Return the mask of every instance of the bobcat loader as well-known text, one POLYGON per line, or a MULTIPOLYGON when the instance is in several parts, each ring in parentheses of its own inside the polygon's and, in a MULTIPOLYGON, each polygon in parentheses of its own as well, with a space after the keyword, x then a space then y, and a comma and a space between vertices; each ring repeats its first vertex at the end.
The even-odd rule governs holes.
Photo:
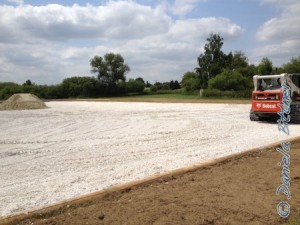
POLYGON ((279 116, 277 113, 281 111, 280 104, 282 104, 283 98, 283 88, 281 84, 286 83, 290 90, 290 122, 300 124, 300 74, 290 74, 285 73, 278 75, 262 75, 264 76, 257 75, 253 76, 254 87, 254 91, 252 93, 252 107, 250 113, 250 121, 278 120, 279 116))

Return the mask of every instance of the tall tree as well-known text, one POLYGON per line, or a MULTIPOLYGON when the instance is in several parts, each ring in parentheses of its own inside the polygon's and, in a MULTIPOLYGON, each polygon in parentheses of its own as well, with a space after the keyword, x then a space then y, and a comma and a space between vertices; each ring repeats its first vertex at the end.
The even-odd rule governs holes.
POLYGON ((141 77, 139 77, 134 80, 139 81, 144 84, 145 87, 146 84, 143 78, 141 77))
POLYGON ((181 87, 178 81, 176 80, 175 79, 174 85, 174 89, 180 89, 181 87))
POLYGON ((174 90, 174 82, 175 81, 171 80, 169 86, 170 84, 170 89, 173 90, 174 90))
POLYGON ((283 65, 283 71, 289 73, 300 73, 300 56, 297 58, 292 58, 289 63, 283 65))
POLYGON ((232 69, 235 69, 244 68, 248 66, 248 59, 246 55, 241 51, 235 51, 233 55, 232 62, 232 69))
POLYGON ((272 62, 271 61, 271 60, 266 57, 264 58, 263 58, 258 66, 258 73, 262 75, 268 75, 272 74, 273 66, 272 62))
POLYGON ((231 52, 228 56, 221 51, 223 44, 223 38, 218 34, 211 34, 209 38, 207 38, 207 42, 204 47, 204 53, 200 55, 197 59, 199 67, 195 68, 197 73, 199 76, 201 83, 201 88, 206 88, 207 86, 207 81, 211 78, 222 72, 223 69, 229 64, 232 59, 232 54, 231 52))
POLYGON ((100 56, 94 56, 90 61, 90 65, 93 73, 97 73, 97 76, 100 81, 105 84, 110 85, 116 84, 119 80, 125 81, 126 80, 125 73, 129 72, 131 70, 130 69, 128 65, 124 63, 124 59, 120 54, 108 53, 106 54, 105 54, 103 58, 100 56))
POLYGON ((151 83, 150 84, 147 80, 146 83, 146 87, 151 87, 152 86, 151 83))
POLYGON ((26 80, 24 84, 23 82, 23 86, 30 86, 34 84, 30 81, 32 80, 26 80))

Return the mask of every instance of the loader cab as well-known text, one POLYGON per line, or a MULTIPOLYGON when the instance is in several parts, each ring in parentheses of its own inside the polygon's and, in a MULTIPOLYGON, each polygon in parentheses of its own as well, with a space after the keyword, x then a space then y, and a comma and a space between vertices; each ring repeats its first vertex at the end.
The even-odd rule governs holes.
POLYGON ((257 82, 257 90, 259 91, 272 90, 276 90, 281 89, 281 82, 280 78, 271 78, 267 79, 258 79, 257 82))

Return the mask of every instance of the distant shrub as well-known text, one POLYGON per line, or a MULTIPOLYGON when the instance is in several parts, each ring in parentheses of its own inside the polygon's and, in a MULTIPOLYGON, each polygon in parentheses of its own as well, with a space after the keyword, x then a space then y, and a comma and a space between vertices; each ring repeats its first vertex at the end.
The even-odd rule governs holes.
POLYGON ((150 91, 153 92, 157 92, 158 91, 158 87, 156 85, 152 85, 150 88, 150 91))
POLYGON ((183 76, 181 83, 181 86, 188 92, 194 91, 200 88, 200 80, 196 73, 194 72, 186 72, 183 76))
POLYGON ((143 92, 145 87, 144 83, 139 80, 129 79, 128 83, 127 81, 126 84, 126 89, 127 93, 141 93, 143 92))
POLYGON ((230 90, 238 91, 248 89, 250 89, 251 85, 251 84, 250 80, 245 77, 244 77, 239 73, 236 71, 226 70, 219 74, 215 77, 211 78, 208 82, 208 88, 211 89, 218 89, 223 91, 230 90))
POLYGON ((251 98, 252 92, 252 90, 247 89, 249 90, 233 91, 234 90, 228 91, 224 91, 216 89, 207 89, 203 90, 203 97, 215 97, 220 98, 218 97, 233 98, 251 98))
POLYGON ((20 93, 24 92, 23 87, 20 85, 15 83, 7 82, 2 82, 4 83, 0 83, 0 99, 5 100, 9 98, 12 95, 16 93, 20 93))

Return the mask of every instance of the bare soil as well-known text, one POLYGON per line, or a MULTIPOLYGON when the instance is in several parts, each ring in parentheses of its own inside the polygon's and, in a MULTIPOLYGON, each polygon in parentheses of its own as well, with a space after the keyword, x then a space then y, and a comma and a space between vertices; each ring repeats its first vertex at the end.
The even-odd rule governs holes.
MULTIPOLYGON (((268 148, 244 153, 231 157, 210 165, 185 171, 184 170, 132 186, 125 186, 116 190, 92 195, 79 199, 67 202, 45 209, 0 221, 0 224, 81 224, 101 224, 118 225, 122 224, 135 225, 143 224, 166 225, 186 224, 190 225, 225 224, 235 225, 246 224, 256 225, 281 224, 285 222, 277 215, 276 206, 280 201, 287 199, 283 194, 276 196, 275 191, 281 183, 281 173, 282 167, 277 163, 281 162, 282 155, 273 146, 268 148)), ((292 198, 288 201, 291 206, 291 218, 295 217, 300 207, 300 138, 291 143, 291 188, 292 198)))

